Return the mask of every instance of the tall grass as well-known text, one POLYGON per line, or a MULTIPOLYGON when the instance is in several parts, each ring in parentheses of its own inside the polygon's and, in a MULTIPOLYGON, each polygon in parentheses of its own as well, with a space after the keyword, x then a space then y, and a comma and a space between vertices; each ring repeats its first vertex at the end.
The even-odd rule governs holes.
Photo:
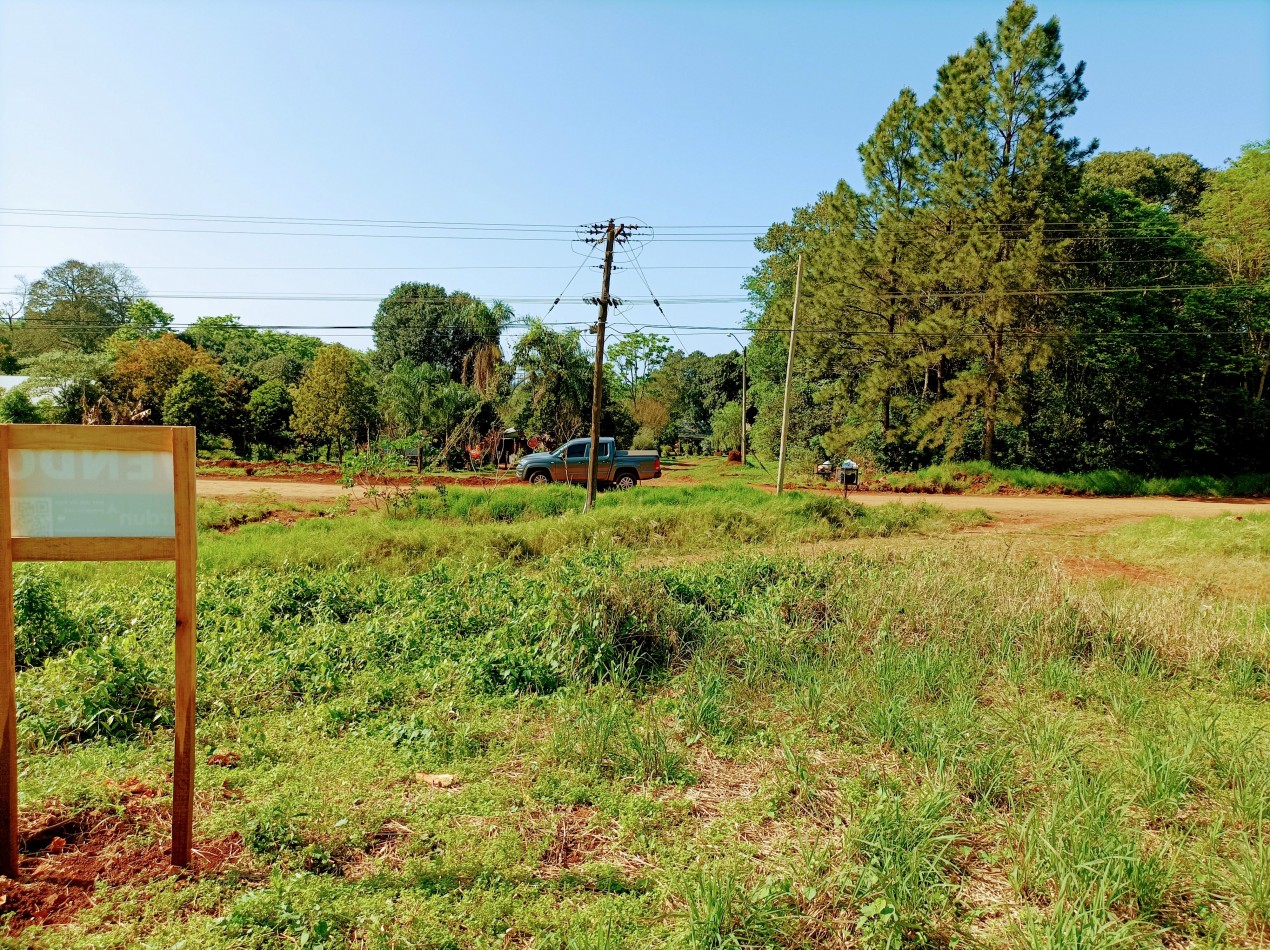
MULTIPOLYGON (((917 947, 1256 946, 1269 922, 1270 762, 1265 754, 1270 645, 1264 608, 1195 589, 1085 590, 1037 563, 1000 557, 951 538, 803 557, 783 547, 741 547, 738 523, 797 539, 948 526, 897 511, 874 519, 832 499, 772 496, 751 490, 661 490, 606 497, 592 517, 573 512, 570 492, 509 494, 525 511, 503 522, 487 493, 425 495, 406 516, 360 515, 206 535, 200 584, 199 753, 230 753, 199 764, 197 836, 244 853, 177 886, 159 877, 96 890, 92 911, 70 930, 26 926, 22 946, 364 946, 917 947), (488 554, 501 537, 527 546, 515 565, 488 554), (702 556, 661 560, 644 555, 665 542, 702 556), (281 553, 266 547, 284 537, 301 539, 281 553)), ((161 569, 88 571, 76 566, 23 569, 22 642, 34 645, 18 678, 24 807, 129 810, 129 787, 166 788, 170 768, 171 580, 161 569)), ((1212 551, 1244 552, 1240 523, 1223 519, 1200 532, 1212 551)), ((147 828, 119 848, 150 847, 163 828, 147 828)))
POLYGON ((985 462, 938 463, 911 473, 896 473, 883 476, 882 481, 896 488, 973 493, 990 493, 1008 489, 1102 496, 1263 497, 1270 494, 1270 474, 1249 474, 1226 477, 1208 476, 1186 476, 1171 478, 1148 478, 1120 470, 1099 470, 1085 473, 1057 474, 1026 468, 1000 468, 985 462))
POLYGON ((517 487, 495 490, 447 487, 424 490, 389 512, 362 512, 356 517, 306 519, 291 525, 245 525, 231 535, 207 538, 201 551, 201 564, 221 570, 303 563, 319 569, 355 562, 374 562, 391 571, 414 570, 443 558, 524 564, 563 553, 586 550, 598 553, 636 550, 659 554, 702 554, 744 546, 779 546, 804 542, 936 531, 988 521, 984 512, 948 512, 933 505, 867 507, 825 496, 790 493, 778 497, 754 488, 702 486, 605 493, 592 513, 582 516, 583 489, 565 486, 517 487))

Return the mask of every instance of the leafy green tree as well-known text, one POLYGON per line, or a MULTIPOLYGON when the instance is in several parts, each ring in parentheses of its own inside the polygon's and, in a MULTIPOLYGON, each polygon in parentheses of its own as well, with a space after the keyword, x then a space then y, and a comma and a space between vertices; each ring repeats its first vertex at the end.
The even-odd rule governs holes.
POLYGON ((154 339, 171 332, 174 317, 151 300, 143 298, 134 301, 129 305, 126 315, 126 322, 112 334, 112 341, 116 342, 141 339, 154 339))
POLYGON ((21 322, 15 329, 14 342, 20 353, 32 356, 51 349, 94 351, 118 329, 128 323, 130 307, 143 295, 143 288, 137 278, 123 265, 108 262, 90 265, 76 260, 67 260, 44 271, 39 279, 30 284, 21 322))
POLYGON ((607 363, 621 383, 624 393, 631 400, 633 413, 637 416, 640 396, 650 376, 662 366, 672 351, 668 338, 657 334, 634 331, 624 334, 607 349, 607 363))
POLYGON ((15 424, 30 424, 44 421, 39 409, 23 389, 15 388, 4 393, 0 398, 0 422, 15 424))
POLYGON ((54 404, 53 421, 68 424, 76 424, 81 422, 88 407, 96 404, 102 394, 103 382, 110 372, 111 360, 107 354, 76 351, 51 350, 23 361, 23 372, 29 379, 22 387, 36 399, 49 398, 54 404))
POLYGON ((1251 388, 1258 403, 1265 399, 1270 371, 1270 141, 1247 145, 1238 159, 1213 175, 1210 187, 1201 200, 1197 229, 1205 238, 1204 252, 1217 264, 1226 280, 1235 285, 1225 297, 1238 311, 1238 326, 1245 331, 1242 339, 1253 382, 1251 388))
POLYGON ((1127 191, 1144 202, 1160 204, 1171 213, 1186 219, 1196 214, 1206 183, 1207 169, 1192 156, 1182 153, 1155 155, 1146 149, 1118 152, 1106 152, 1095 156, 1084 166, 1085 185, 1096 188, 1113 188, 1127 191))
POLYGON ((354 445, 359 434, 367 433, 375 418, 376 399, 367 364, 361 355, 339 344, 331 344, 321 349, 296 390, 291 427, 298 439, 316 446, 326 446, 328 451, 333 444, 342 459, 345 444, 354 445))
POLYGON ((249 442, 277 451, 284 449, 292 443, 293 437, 289 427, 294 408, 291 393, 286 384, 280 380, 272 379, 262 384, 252 391, 247 403, 249 442))
POLYGON ((1256 285, 1270 277, 1270 141, 1247 146, 1239 158, 1228 167, 1215 173, 1210 186, 1200 202, 1199 232, 1205 237, 1205 252, 1223 269, 1230 280, 1256 285))
POLYGON ((1064 64, 1057 20, 1037 24, 1035 6, 1013 0, 993 36, 981 35, 967 52, 953 57, 940 69, 933 98, 926 104, 927 122, 923 137, 927 197, 922 210, 929 223, 945 222, 931 255, 939 306, 922 321, 937 343, 937 352, 959 364, 957 374, 946 383, 946 395, 926 409, 927 438, 951 451, 958 449, 972 422, 981 431, 982 459, 993 460, 997 425, 1019 420, 1018 379, 1042 366, 1049 353, 1042 333, 1054 323, 1053 299, 1025 293, 1059 286, 1065 250, 1046 223, 1068 220, 1080 163, 1087 154, 1076 140, 1062 137, 1062 124, 1086 95, 1082 63, 1069 73, 1064 64))
POLYGON ((157 422, 161 417, 168 392, 188 369, 197 368, 204 370, 214 378, 221 378, 220 364, 212 355, 170 333, 156 338, 143 338, 119 343, 118 354, 108 378, 107 395, 117 403, 132 402, 149 412, 149 422, 157 422))
POLYGON ((502 333, 514 318, 514 311, 502 301, 496 301, 488 307, 478 302, 464 310, 464 319, 470 322, 476 338, 463 356, 463 366, 461 381, 480 396, 489 396, 498 385, 500 372, 504 362, 500 342, 502 333))
POLYGON ((645 396, 641 401, 641 412, 635 413, 644 427, 643 403, 658 403, 670 417, 659 438, 675 440, 681 431, 700 432, 707 431, 712 414, 728 402, 739 399, 741 378, 741 355, 734 352, 708 356, 699 351, 687 354, 677 350, 670 353, 660 367, 648 377, 645 396))
MULTIPOLYGON (((1070 221, 1084 150, 1061 129, 1085 95, 1082 64, 1070 71, 1064 65, 1057 21, 1038 23, 1034 6, 1014 0, 992 34, 983 34, 939 69, 933 95, 924 103, 903 89, 861 151, 867 189, 859 194, 843 184, 768 233, 757 245, 769 255, 748 283, 763 330, 788 327, 794 262, 804 252, 806 309, 795 357, 797 417, 818 428, 829 406, 841 433, 860 440, 876 431, 884 449, 903 456, 911 444, 957 455, 970 437, 978 439, 982 458, 993 459, 998 428, 1021 419, 1022 381, 1049 358, 1048 335, 1059 315, 1049 291, 1064 285, 1068 247, 1058 226, 1070 221)), ((774 390, 783 371, 787 334, 760 334, 751 352, 759 411, 756 443, 767 441, 774 390)), ((826 433, 791 430, 796 444, 808 446, 826 433)))
POLYGON ((741 422, 741 407, 739 402, 730 402, 716 410, 711 417, 711 446, 718 451, 728 452, 740 449, 741 422))
POLYGON ((498 301, 492 307, 462 291, 448 292, 441 286, 424 283, 407 282, 398 285, 380 303, 372 324, 376 349, 374 357, 377 366, 386 371, 401 360, 444 367, 455 382, 467 382, 483 393, 494 378, 492 370, 502 358, 498 343, 501 332, 512 318, 512 310, 498 301))
POLYGON ((230 375, 242 377, 253 388, 268 380, 275 379, 290 384, 297 383, 324 343, 315 337, 243 326, 239 318, 232 315, 200 317, 182 336, 192 344, 205 350, 220 360, 230 375))
POLYGON ((1072 255, 1085 263, 1080 270, 1081 284, 1092 291, 1102 287, 1144 287, 1144 293, 1081 294, 1063 312, 1052 356, 1043 369, 1022 380, 1022 421, 1007 432, 1002 452, 1007 462, 1052 470, 1122 468, 1149 475, 1171 475, 1225 464, 1211 453, 1212 440, 1229 440, 1228 386, 1213 387, 1213 382, 1228 377, 1231 370, 1220 368, 1238 348, 1218 311, 1189 309, 1187 291, 1160 291, 1170 285, 1202 285, 1212 279, 1213 269, 1200 252, 1197 242, 1160 203, 1147 204, 1122 190, 1087 190, 1079 209, 1084 234, 1073 246, 1072 255))
POLYGON ((217 372, 206 367, 195 365, 184 370, 176 382, 166 393, 163 405, 163 422, 168 425, 197 426, 199 443, 205 446, 214 444, 216 437, 222 435, 227 421, 225 402, 217 372))
POLYGON ((428 433, 437 436, 442 446, 452 442, 456 436, 461 436, 464 444, 478 441, 480 434, 472 424, 463 425, 478 404, 478 397, 470 388, 459 383, 449 382, 432 391, 427 405, 423 428, 428 433))

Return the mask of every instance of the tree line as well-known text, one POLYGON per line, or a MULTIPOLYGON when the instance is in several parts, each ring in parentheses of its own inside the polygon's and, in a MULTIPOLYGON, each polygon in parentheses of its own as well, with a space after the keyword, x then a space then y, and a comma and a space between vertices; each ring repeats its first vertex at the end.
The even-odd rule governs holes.
POLYGON ((1083 65, 1065 66, 1057 19, 1039 22, 1036 7, 1014 0, 996 27, 939 67, 930 97, 902 89, 859 152, 865 185, 858 190, 841 181, 756 242, 765 256, 748 281, 755 338, 756 443, 769 449, 776 443, 797 258, 805 261, 796 345, 792 439, 806 454, 862 453, 888 468, 912 468, 935 460, 976 458, 1061 472, 1117 467, 1149 475, 1270 469, 1270 412, 1266 402, 1270 357, 1270 143, 1250 144, 1227 168, 1212 171, 1190 156, 1136 150, 1100 154, 1063 131, 1086 94, 1083 65))
MULTIPOLYGON (((374 348, 361 352, 311 336, 246 326, 236 316, 204 316, 178 331, 171 315, 146 296, 140 281, 124 265, 67 260, 20 287, 0 334, 0 371, 28 376, 27 382, 0 397, 0 420, 16 422, 197 425, 202 449, 268 459, 283 453, 342 455, 350 447, 381 442, 402 450, 420 445, 453 468, 471 465, 470 448, 490 444, 489 436, 509 428, 553 446, 588 431, 592 393, 592 357, 584 351, 582 331, 556 329, 532 319, 507 354, 502 341, 515 316, 510 307, 428 283, 400 283, 379 304, 373 322, 374 348)), ((710 440, 712 417, 738 397, 741 366, 735 354, 682 353, 657 334, 632 332, 620 335, 608 350, 603 429, 626 444, 655 448, 685 438, 710 440)), ((726 449, 739 437, 739 415, 734 432, 723 435, 726 449)))

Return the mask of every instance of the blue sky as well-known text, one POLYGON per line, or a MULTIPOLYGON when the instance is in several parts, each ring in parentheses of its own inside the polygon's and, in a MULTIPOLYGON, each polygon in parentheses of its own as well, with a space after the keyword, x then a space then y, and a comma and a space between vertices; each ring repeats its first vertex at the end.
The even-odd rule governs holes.
MULTIPOLYGON (((670 241, 675 225, 766 226, 844 178, 860 179, 855 151, 902 85, 928 95, 937 67, 1000 17, 1006 2, 449 2, 65 2, 0 2, 0 208, 344 219, 563 224, 631 215, 655 226, 639 260, 658 297, 740 296, 739 282, 759 258, 749 241, 670 241)), ((554 298, 583 260, 564 233, 533 241, 417 239, 370 227, 258 226, 257 230, 378 234, 374 237, 204 233, 99 228, 254 229, 234 224, 4 215, 0 223, 0 286, 69 257, 124 262, 182 323, 204 314, 232 313, 259 325, 369 327, 375 301, 243 300, 258 294, 381 296, 402 279, 425 279, 492 298, 554 298)), ((1086 59, 1089 96, 1068 130, 1108 151, 1137 147, 1190 152, 1211 166, 1234 156, 1244 142, 1270 137, 1270 2, 1177 2, 1053 0, 1039 12, 1060 17, 1068 63, 1086 59)), ((742 302, 665 305, 674 324, 722 327, 740 324, 742 302)), ((654 307, 632 306, 614 320, 615 329, 665 326, 654 307)), ((733 347, 726 335, 682 332, 674 342, 713 353, 733 347)), ((626 267, 613 278, 617 295, 648 297, 636 271, 626 267)), ((562 303, 552 321, 587 321, 594 308, 562 303)), ((597 292, 599 272, 584 267, 568 295, 597 292)), ((370 332, 361 329, 318 333, 365 349, 370 332)), ((515 303, 520 316, 542 315, 545 304, 515 303)))

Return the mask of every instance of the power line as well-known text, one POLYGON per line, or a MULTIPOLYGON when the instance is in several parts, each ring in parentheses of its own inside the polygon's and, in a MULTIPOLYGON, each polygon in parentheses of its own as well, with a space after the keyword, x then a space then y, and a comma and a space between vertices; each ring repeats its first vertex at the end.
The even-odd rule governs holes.
MULTIPOLYGON (((239 215, 200 213, 104 211, 62 209, 0 208, 0 214, 146 220, 160 220, 276 224, 300 224, 314 226, 363 226, 395 228, 485 229, 504 230, 509 229, 572 232, 579 226, 559 223, 440 221, 429 220, 239 215)), ((754 233, 766 231, 769 225, 708 225, 664 225, 661 230, 683 231, 726 230, 754 233)))
POLYGON ((93 231, 241 235, 272 236, 292 236, 334 238, 372 238, 396 240, 430 240, 563 242, 571 243, 574 238, 490 234, 470 235, 346 233, 295 231, 209 229, 146 227, 131 227, 100 225, 71 225, 16 223, 0 223, 1 228, 49 229, 93 231))
MULTIPOLYGON (((74 225, 19 223, 0 223, 0 228, 10 228, 150 233, 208 234, 242 236, 288 236, 345 239, 529 242, 571 243, 577 239, 555 232, 550 236, 515 234, 400 234, 353 232, 330 232, 197 228, 129 227, 110 225, 74 225)), ((1200 238, 1189 234, 1168 235, 1098 236, 1090 231, 1079 235, 1051 236, 1044 243, 1056 243, 1081 239, 1105 241, 1175 241, 1181 238, 1200 238)), ((757 237, 719 236, 695 236, 680 234, 659 238, 657 243, 703 244, 752 244, 757 237)), ((912 246, 917 241, 896 241, 896 246, 912 246)), ((974 235, 957 235, 962 239, 974 235)))
POLYGON ((671 324, 669 319, 656 296, 652 290, 649 282, 636 255, 628 253, 628 257, 645 286, 653 303, 661 315, 666 324, 682 348, 687 348, 671 324))
MULTIPOLYGON (((1235 289, 1245 285, 1232 284, 1194 284, 1067 288, 1046 288, 958 291, 917 291, 902 293, 868 293, 875 299, 952 299, 1009 296, 1033 296, 1037 297, 1126 293, 1141 293, 1235 289)), ((157 291, 143 295, 150 299, 241 300, 314 302, 377 302, 383 299, 383 293, 352 294, 285 292, 195 292, 157 291)), ((468 294, 475 299, 525 304, 554 304, 558 302, 581 304, 591 302, 589 297, 567 298, 563 297, 523 296, 516 297, 491 294, 468 294)), ((665 302, 677 305, 748 303, 753 301, 749 295, 687 295, 665 298, 665 302)), ((627 298, 625 302, 631 305, 653 305, 660 308, 661 299, 650 296, 646 298, 627 298)), ((425 305, 444 306, 448 303, 443 300, 416 302, 425 305)), ((0 296, 21 296, 21 291, 0 291, 0 296)))
MULTIPOLYGON (((1246 336, 1249 329, 1149 330, 1083 329, 1037 331, 1024 328, 1008 328, 996 331, 924 329, 900 330, 812 326, 799 326, 797 333, 865 337, 988 338, 1001 333, 1007 336, 1021 336, 1031 338, 1068 338, 1074 336, 1165 337, 1246 336)), ((251 331, 284 331, 341 332, 370 334, 374 327, 366 323, 346 324, 240 324, 228 329, 251 331)), ((722 326, 675 324, 672 329, 695 334, 764 333, 789 335, 788 327, 740 326, 722 326)), ((49 320, 32 324, 31 329, 89 329, 118 330, 121 325, 116 323, 92 324, 61 320, 49 320)), ((533 320, 543 326, 572 329, 590 327, 592 320, 533 320)), ((180 332, 193 328, 197 322, 183 321, 173 324, 170 330, 180 332)), ((519 328, 527 328, 529 320, 519 321, 519 328)))
MULTIPOLYGON (((343 227, 356 226, 397 229, 443 229, 572 233, 577 226, 560 223, 439 221, 424 220, 246 215, 199 213, 108 211, 65 209, 0 208, 0 214, 39 216, 222 223, 300 225, 311 227, 343 227)), ((968 226, 971 232, 996 231, 1030 232, 1036 229, 1067 228, 1079 229, 1082 234, 1136 231, 1151 224, 1126 222, 1099 224, 1087 221, 1061 220, 1043 220, 1032 223, 1008 222, 977 222, 968 226)), ((786 221, 765 225, 696 224, 686 225, 659 225, 658 230, 673 231, 700 236, 713 236, 732 231, 731 237, 758 237, 767 234, 772 227, 786 226, 786 221)), ((1182 236, 1195 237, 1185 231, 1182 236)))
MULTIPOLYGON (((128 270, 248 271, 381 271, 396 272, 409 271, 490 270, 526 270, 531 271, 570 270, 573 265, 438 265, 422 266, 410 265, 390 266, 376 265, 372 266, 270 265, 128 265, 128 270)), ((721 270, 734 271, 751 269, 746 265, 653 265, 646 268, 654 270, 721 270)), ((14 270, 39 268, 44 265, 30 264, 26 265, 0 264, 0 269, 14 270)))
POLYGON ((597 246, 592 244, 591 249, 569 279, 562 291, 556 296, 547 312, 545 316, 550 314, 561 301, 565 293, 574 281, 591 259, 597 246))

